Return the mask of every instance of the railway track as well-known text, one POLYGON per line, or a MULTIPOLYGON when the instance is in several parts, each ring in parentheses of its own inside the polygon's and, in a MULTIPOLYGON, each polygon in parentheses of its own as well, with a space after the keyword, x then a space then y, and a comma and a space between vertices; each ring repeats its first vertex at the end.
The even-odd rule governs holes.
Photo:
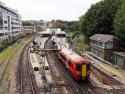
MULTIPOLYGON (((125 86, 123 86, 123 84, 114 78, 110 75, 105 72, 104 70, 100 69, 95 66, 93 66, 92 74, 100 81, 104 84, 110 86, 112 88, 111 93, 116 94, 125 94, 125 86)), ((80 53, 77 49, 75 52, 80 53)), ((96 94, 100 94, 101 93, 95 92, 96 94)), ((89 84, 90 86, 91 88, 91 84, 89 84)), ((71 43, 70 41, 69 43, 71 43)), ((72 48, 74 48, 73 46, 72 48)), ((87 58, 89 58, 88 56, 87 58)), ((92 87, 93 89, 93 86, 92 87)))
MULTIPOLYGON (((68 88, 66 89, 70 91, 68 92, 67 93, 67 94, 71 94, 69 93, 74 94, 104 94, 106 93, 101 93, 98 91, 96 91, 97 88, 93 86, 90 82, 77 82, 73 80, 71 76, 70 75, 69 77, 70 73, 66 71, 65 67, 60 62, 57 57, 55 53, 48 52, 48 53, 46 51, 46 54, 49 54, 51 55, 47 58, 49 63, 50 62, 51 62, 50 67, 52 71, 52 75, 54 79, 56 79, 57 82, 62 80, 64 81, 62 85, 64 86, 62 87, 68 88), (54 76, 58 73, 55 73, 55 67, 57 68, 58 72, 61 76, 61 78, 54 76)), ((114 94, 125 94, 125 90, 124 87, 122 87, 123 84, 118 81, 103 71, 98 69, 99 68, 95 67, 94 68, 93 72, 92 72, 97 79, 102 81, 104 84, 109 85, 112 89, 110 93, 112 92, 114 94), (115 88, 114 85, 120 86, 118 87, 120 88, 115 88)), ((48 48, 46 47, 52 48, 52 46, 50 41, 49 39, 52 37, 49 37, 47 41, 46 42, 45 47, 43 48, 48 48)), ((58 86, 58 84, 55 85, 58 86)), ((65 93, 60 93, 63 94, 65 93)), ((59 91, 61 91, 60 89, 59 91)), ((105 92, 107 92, 106 90, 105 92)))
POLYGON ((22 50, 19 60, 19 68, 18 66, 19 77, 20 91, 21 94, 39 94, 38 91, 37 85, 32 71, 31 66, 29 62, 29 48, 27 46, 29 45, 27 45, 23 48, 23 52, 22 50))
MULTIPOLYGON (((53 60, 50 54, 53 52, 45 52, 47 59, 48 62, 51 70, 51 75, 53 79, 53 82, 54 92, 52 93, 56 94, 60 94, 58 93, 63 94, 64 94, 64 83, 62 78, 61 78, 59 73, 58 73, 56 68, 54 64, 55 60, 53 60)), ((45 49, 52 48, 50 47, 51 45, 49 43, 52 35, 51 34, 45 43, 44 48, 45 49)), ((66 91, 67 93, 67 90, 66 91)))
MULTIPOLYGON (((55 58, 57 57, 55 53, 50 53, 48 57, 48 62, 51 63, 50 66, 52 70, 52 75, 55 80, 55 84, 57 87, 61 87, 63 91, 62 94, 66 94, 64 93, 69 94, 83 94, 80 89, 79 87, 78 89, 78 86, 69 75, 68 75, 66 70, 64 66, 62 66, 62 65, 58 59, 59 58, 55 58), (55 72, 55 67, 58 71, 59 75, 60 74, 57 78, 56 76, 54 70, 55 72)), ((50 42, 49 44, 51 44, 50 42)))
MULTIPOLYGON (((0 73, 1 73, 0 78, 0 85, 5 77, 7 70, 7 69, 9 65, 13 59, 16 53, 20 47, 23 43, 22 43, 18 45, 17 46, 13 51, 10 51, 12 52, 8 54, 4 56, 1 63, 0 64, 0 70, 1 68, 0 73)), ((8 51, 6 52, 8 53, 8 51)))
MULTIPOLYGON (((50 64, 50 66, 53 78, 61 81, 63 80, 64 81, 62 85, 62 86, 66 88, 67 92, 68 93, 64 92, 66 93, 63 92, 62 94, 101 94, 99 93, 94 92, 95 87, 94 87, 88 82, 81 82, 79 83, 74 80, 71 75, 66 69, 62 63, 60 62, 55 53, 48 52, 48 53, 45 54, 49 54, 51 55, 47 56, 47 59, 50 64), (55 67, 57 68, 59 75, 60 73, 61 78, 56 78, 54 75, 58 74, 53 71, 55 71, 55 67)), ((52 45, 49 39, 48 38, 47 44, 46 42, 45 48, 50 47, 48 48, 52 48, 52 45)), ((57 84, 56 86, 58 86, 57 84)))
POLYGON ((125 94, 125 87, 124 89, 123 84, 115 79, 110 75, 106 73, 98 68, 94 66, 92 67, 94 68, 92 72, 96 78, 102 82, 102 84, 104 84, 110 86, 112 88, 112 92, 115 94, 125 94), (115 86, 116 86, 116 87, 115 88, 115 86))

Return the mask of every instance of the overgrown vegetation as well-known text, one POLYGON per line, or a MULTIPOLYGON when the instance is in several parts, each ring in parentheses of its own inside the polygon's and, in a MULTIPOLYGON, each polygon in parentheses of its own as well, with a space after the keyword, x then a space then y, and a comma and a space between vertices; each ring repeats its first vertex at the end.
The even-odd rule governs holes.
POLYGON ((67 21, 59 20, 60 24, 60 26, 61 30, 65 31, 69 33, 70 32, 75 32, 80 31, 80 28, 79 21, 67 21))
POLYGON ((91 6, 91 7, 84 16, 80 17, 80 22, 82 26, 82 32, 86 38, 86 41, 88 41, 88 38, 94 34, 96 33, 107 34, 113 34, 115 33, 114 26, 114 20, 115 16, 123 3, 124 0, 104 0, 96 4, 91 6))
POLYGON ((116 37, 121 40, 123 46, 125 47, 125 2, 123 2, 122 6, 119 8, 115 16, 114 21, 114 28, 113 32, 116 37))
POLYGON ((17 42, 18 43, 20 43, 21 39, 22 38, 24 37, 20 37, 11 41, 4 41, 0 43, 0 52, 1 52, 9 46, 10 46, 17 42))
POLYGON ((91 6, 89 10, 87 11, 85 15, 82 15, 79 19, 79 21, 65 21, 59 20, 60 22, 60 28, 65 31, 69 33, 70 32, 71 32, 72 38, 76 38, 82 33, 84 35, 84 39, 85 43, 89 43, 89 37, 96 33, 103 34, 109 34, 113 35, 119 39, 123 45, 123 49, 125 46, 125 0, 103 0, 91 6))

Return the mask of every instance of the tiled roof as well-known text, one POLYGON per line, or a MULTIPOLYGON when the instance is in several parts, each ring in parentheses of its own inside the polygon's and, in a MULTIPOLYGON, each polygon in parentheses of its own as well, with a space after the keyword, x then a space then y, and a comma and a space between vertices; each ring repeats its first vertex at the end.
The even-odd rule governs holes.
POLYGON ((89 38, 91 39, 89 40, 93 40, 101 42, 113 41, 114 40, 114 36, 113 35, 101 34, 95 34, 89 38))

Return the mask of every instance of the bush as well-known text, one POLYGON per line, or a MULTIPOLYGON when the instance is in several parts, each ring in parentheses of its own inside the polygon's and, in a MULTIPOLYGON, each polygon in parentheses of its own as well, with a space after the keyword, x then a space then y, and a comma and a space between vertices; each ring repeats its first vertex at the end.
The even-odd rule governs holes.
POLYGON ((9 46, 12 45, 17 42, 18 43, 22 42, 21 41, 21 38, 24 38, 22 37, 20 37, 16 39, 11 41, 5 41, 1 42, 0 51, 1 52, 9 46))

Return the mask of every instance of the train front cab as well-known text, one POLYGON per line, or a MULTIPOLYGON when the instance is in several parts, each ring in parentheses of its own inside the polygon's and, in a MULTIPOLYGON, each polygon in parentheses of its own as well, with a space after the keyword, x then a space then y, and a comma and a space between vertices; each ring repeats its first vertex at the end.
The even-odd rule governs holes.
POLYGON ((89 80, 90 72, 90 64, 85 62, 80 62, 76 64, 76 71, 79 77, 78 80, 89 80))

